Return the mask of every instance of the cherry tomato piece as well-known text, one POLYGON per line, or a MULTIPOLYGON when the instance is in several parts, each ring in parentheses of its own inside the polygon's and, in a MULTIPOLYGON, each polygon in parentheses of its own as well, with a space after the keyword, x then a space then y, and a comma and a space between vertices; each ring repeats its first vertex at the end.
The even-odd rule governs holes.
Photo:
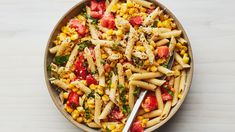
POLYGON ((161 46, 157 48, 157 55, 161 58, 168 57, 169 53, 169 48, 166 46, 161 46))
POLYGON ((135 121, 132 126, 130 130, 130 132, 144 132, 144 129, 142 125, 141 126, 141 121, 135 121))
POLYGON ((142 18, 140 16, 137 16, 130 18, 130 21, 131 25, 136 26, 137 24, 137 26, 142 24, 142 18))
POLYGON ((151 93, 148 93, 145 98, 142 104, 143 109, 149 110, 149 111, 153 110, 157 108, 157 100, 155 95, 151 93))
POLYGON ((67 104, 69 107, 74 109, 79 106, 79 97, 77 93, 72 91, 72 92, 69 93, 67 104))
POLYGON ((94 78, 92 78, 94 77, 90 74, 86 76, 86 82, 88 86, 92 84, 98 85, 96 84, 98 84, 96 79, 94 78))

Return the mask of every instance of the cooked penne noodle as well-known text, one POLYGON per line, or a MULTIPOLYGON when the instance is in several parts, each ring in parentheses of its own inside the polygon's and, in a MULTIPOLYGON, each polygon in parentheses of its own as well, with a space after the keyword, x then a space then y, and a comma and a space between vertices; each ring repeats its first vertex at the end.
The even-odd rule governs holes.
POLYGON ((99 85, 103 87, 105 87, 106 86, 105 81, 105 75, 101 75, 100 77, 99 75, 99 85))
POLYGON ((135 80, 148 79, 153 78, 160 77, 163 75, 161 73, 157 72, 153 73, 155 72, 150 72, 148 73, 134 73, 130 78, 131 80, 135 80))
POLYGON ((59 47, 56 53, 56 56, 61 56, 66 49, 69 45, 70 41, 70 39, 66 39, 66 41, 65 39, 59 47))
POLYGON ((122 58, 122 55, 120 54, 111 54, 107 59, 111 61, 114 61, 122 58))
POLYGON ((145 0, 131 0, 138 4, 144 7, 146 7, 152 9, 155 7, 154 4, 145 0))
POLYGON ((165 104, 163 111, 161 115, 161 119, 163 120, 164 119, 168 116, 169 113, 171 108, 172 102, 171 100, 168 100, 165 104))
POLYGON ((100 125, 100 119, 99 118, 101 113, 102 103, 101 97, 96 93, 95 94, 95 107, 94 120, 96 124, 100 125))
POLYGON ((131 56, 133 48, 135 42, 138 38, 137 37, 137 33, 133 27, 130 27, 130 31, 128 39, 127 46, 125 51, 125 55, 129 61, 131 60, 131 56))
POLYGON ((110 56, 113 54, 112 49, 111 49, 107 47, 102 48, 104 49, 106 53, 110 56))
POLYGON ((88 62, 89 68, 91 71, 92 72, 94 73, 96 71, 95 64, 92 57, 90 50, 86 47, 84 50, 84 53, 86 54, 84 54, 88 62))
POLYGON ((175 60, 184 68, 190 68, 190 65, 184 63, 182 58, 177 52, 175 55, 175 60))
POLYGON ((98 31, 96 30, 95 26, 90 23, 89 22, 89 26, 88 24, 90 32, 92 39, 99 39, 98 35, 98 31))
POLYGON ((124 87, 124 82, 125 82, 124 78, 123 67, 121 63, 118 63, 117 65, 118 77, 119 81, 119 85, 123 85, 124 87))
POLYGON ((148 72, 148 71, 138 68, 137 68, 131 64, 129 63, 125 63, 123 66, 124 68, 129 69, 134 72, 142 73, 147 72, 148 72))
POLYGON ((171 57, 173 54, 173 52, 175 48, 176 42, 176 38, 175 40, 174 36, 172 36, 171 39, 169 46, 169 53, 171 57))
POLYGON ((160 46, 165 45, 169 43, 169 40, 167 39, 163 39, 159 40, 157 43, 156 41, 156 46, 160 46))
POLYGON ((182 44, 186 44, 188 42, 183 38, 182 37, 177 39, 179 43, 180 42, 182 44))
POLYGON ((132 71, 129 69, 125 71, 125 75, 126 75, 128 80, 129 80, 132 74, 132 71))
POLYGON ((147 18, 145 18, 144 22, 143 20, 143 25, 146 26, 150 25, 154 22, 155 18, 159 15, 160 11, 160 9, 158 6, 153 12, 149 14, 147 18))
POLYGON ((183 67, 179 64, 177 65, 172 67, 172 70, 183 70, 183 67))
POLYGON ((155 92, 155 93, 157 100, 158 105, 158 109, 163 110, 164 106, 163 99, 162 101, 162 96, 160 88, 158 87, 155 92))
POLYGON ((132 110, 134 106, 135 100, 134 94, 135 86, 133 85, 129 85, 129 97, 128 95, 129 99, 129 103, 128 101, 130 109, 132 110))
POLYGON ((155 57, 152 50, 151 50, 150 46, 147 41, 143 33, 142 33, 140 37, 140 40, 143 44, 146 50, 146 52, 148 56, 150 63, 150 64, 154 64, 153 63, 155 59, 155 57))
POLYGON ((163 110, 157 109, 159 110, 156 110, 146 113, 142 115, 144 118, 151 118, 156 117, 161 115, 162 111, 163 110))
POLYGON ((143 81, 137 81, 131 80, 129 84, 130 85, 138 86, 139 87, 149 90, 154 91, 156 89, 156 85, 151 84, 143 81))
POLYGON ((181 74, 181 76, 179 88, 179 93, 182 93, 184 91, 186 78, 186 72, 184 69, 181 74))
POLYGON ((105 33, 106 32, 110 31, 109 30, 109 29, 104 27, 100 25, 96 26, 98 27, 98 29, 105 33))
POLYGON ((70 71, 69 70, 73 64, 78 54, 78 45, 76 45, 73 49, 70 56, 69 57, 69 58, 66 64, 65 69, 66 71, 70 71))
POLYGON ((117 17, 115 20, 116 27, 117 27, 124 30, 124 31, 128 31, 130 29, 130 25, 129 21, 126 20, 120 17, 117 17))
POLYGON ((144 114, 148 112, 145 112, 145 110, 141 108, 138 110, 137 116, 138 114, 139 116, 144 114))
POLYGON ((58 50, 60 46, 58 45, 57 45, 53 47, 49 49, 49 50, 51 54, 55 54, 58 50))
POLYGON ((175 106, 178 101, 178 94, 180 82, 180 76, 179 76, 175 78, 174 81, 174 94, 172 102, 172 106, 175 106))
POLYGON ((118 80, 118 76, 116 75, 112 72, 111 86, 109 95, 110 99, 113 103, 117 104, 116 97, 117 84, 118 80))
POLYGON ((101 126, 94 122, 90 122, 86 124, 88 125, 88 126, 92 128, 101 128, 101 126))
POLYGON ((74 81, 70 84, 74 85, 82 91, 87 94, 87 95, 91 93, 90 87, 89 89, 87 86, 86 86, 81 82, 77 80, 78 81, 74 81))
POLYGON ((52 80, 51 83, 63 89, 63 90, 67 90, 68 89, 68 85, 64 82, 60 80, 56 79, 54 80, 52 80))
POLYGON ((162 66, 159 66, 157 67, 159 72, 166 74, 164 75, 170 76, 174 75, 174 72, 170 70, 169 69, 162 66))
POLYGON ((99 78, 99 84, 104 87, 105 85, 105 81, 104 70, 103 63, 102 65, 101 60, 102 62, 100 48, 100 44, 98 44, 98 46, 97 44, 95 48, 94 48, 96 60, 96 64, 98 71, 100 80, 99 78))
POLYGON ((153 84, 158 86, 162 86, 166 81, 165 80, 153 79, 147 79, 146 81, 153 84))
POLYGON ((102 119, 106 119, 107 116, 111 111, 114 105, 115 104, 111 101, 109 101, 109 102, 104 108, 99 118, 101 120, 102 119))
POLYGON ((154 118, 150 120, 147 122, 145 127, 147 128, 153 126, 157 124, 161 121, 161 117, 158 117, 154 118))
POLYGON ((161 39, 167 38, 171 38, 172 36, 177 37, 179 37, 181 35, 182 31, 180 30, 174 30, 172 31, 163 33, 159 35, 161 39))
POLYGON ((108 47, 112 47, 114 43, 114 41, 102 40, 91 39, 92 44, 97 45, 99 44, 101 46, 108 47))

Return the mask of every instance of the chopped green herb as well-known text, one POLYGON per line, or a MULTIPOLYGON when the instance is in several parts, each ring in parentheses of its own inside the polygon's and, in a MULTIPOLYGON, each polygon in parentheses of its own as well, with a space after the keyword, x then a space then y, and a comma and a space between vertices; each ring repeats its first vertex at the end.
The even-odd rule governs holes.
POLYGON ((51 65, 48 65, 47 67, 47 71, 51 71, 51 67, 52 69, 51 65))
POLYGON ((118 86, 120 93, 120 101, 121 99, 122 103, 125 103, 127 99, 126 98, 126 90, 124 86, 122 85, 118 85, 118 86))
POLYGON ((162 66, 166 68, 169 66, 167 65, 169 64, 165 63, 160 66, 162 66))
POLYGON ((141 88, 137 87, 135 87, 135 89, 133 93, 133 95, 137 97, 139 95, 140 91, 141 88))
POLYGON ((88 67, 88 62, 86 61, 84 61, 83 65, 82 63, 83 67, 88 67))
POLYGON ((91 98, 89 97, 95 98, 95 94, 94 96, 95 92, 93 91, 87 95, 87 98, 91 98))
POLYGON ((89 45, 93 45, 92 44, 90 40, 85 40, 87 41, 84 41, 79 44, 78 45, 78 51, 83 51, 85 48, 91 46, 89 45))
POLYGON ((110 48, 114 50, 118 50, 118 48, 119 42, 117 41, 114 43, 113 43, 112 47, 110 48))
POLYGON ((89 19, 91 20, 91 24, 97 25, 98 21, 98 19, 90 17, 89 19))
POLYGON ((91 72, 93 71, 89 72, 92 74, 95 74, 99 71, 96 70, 96 71, 91 72))
POLYGON ((128 114, 130 111, 130 107, 127 105, 123 105, 122 109, 123 107, 122 111, 124 114, 128 114))
POLYGON ((142 67, 144 63, 144 61, 137 57, 133 56, 132 57, 132 58, 134 65, 138 67, 142 67))
POLYGON ((153 27, 157 27, 157 25, 159 21, 160 20, 155 20, 152 26, 153 27))
POLYGON ((110 131, 108 127, 106 127, 105 130, 105 132, 111 132, 111 129, 110 131))
POLYGON ((173 92, 170 90, 168 90, 169 94, 173 97, 174 96, 174 92, 173 92))
POLYGON ((101 64, 105 64, 105 62, 102 58, 100 62, 101 64))
POLYGON ((90 113, 88 108, 85 108, 85 117, 86 119, 90 119, 90 113))
POLYGON ((55 63, 58 65, 62 65, 66 63, 67 62, 70 55, 66 55, 64 56, 56 56, 55 59, 55 63))
POLYGON ((118 74, 117 69, 115 66, 113 69, 114 74, 118 74))

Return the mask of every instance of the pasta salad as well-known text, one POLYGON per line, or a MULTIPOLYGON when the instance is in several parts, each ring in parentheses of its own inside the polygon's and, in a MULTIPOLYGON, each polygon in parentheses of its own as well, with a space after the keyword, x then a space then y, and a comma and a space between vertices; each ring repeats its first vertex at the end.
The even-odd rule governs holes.
POLYGON ((184 91, 186 79, 186 73, 190 66, 190 60, 187 42, 184 38, 181 30, 179 30, 173 19, 158 6, 151 2, 143 0, 93 0, 85 2, 86 4, 78 15, 71 19, 62 27, 60 32, 53 42, 53 47, 49 49, 49 52, 54 55, 54 60, 47 66, 50 73, 50 83, 56 86, 57 90, 60 92, 59 97, 64 105, 64 109, 70 114, 75 121, 85 124, 91 128, 107 131, 118 132, 122 130, 141 90, 145 89, 150 90, 142 103, 137 116, 131 128, 130 132, 140 132, 159 123, 167 117, 172 107, 174 107, 181 98, 184 91), (172 69, 167 68, 169 60, 171 56, 175 57, 172 69), (168 76, 163 81, 162 76, 168 76))

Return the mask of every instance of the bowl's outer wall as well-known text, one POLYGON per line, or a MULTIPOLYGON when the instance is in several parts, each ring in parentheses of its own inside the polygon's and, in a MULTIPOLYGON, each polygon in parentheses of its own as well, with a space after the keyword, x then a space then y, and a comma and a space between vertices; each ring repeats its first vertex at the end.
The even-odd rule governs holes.
MULTIPOLYGON (((81 1, 69 10, 59 21, 52 32, 49 38, 45 52, 44 61, 44 72, 46 84, 49 92, 52 98, 52 99, 56 106, 63 115, 71 122, 76 126, 85 131, 94 132, 98 131, 87 126, 79 123, 73 120, 73 118, 64 110, 63 105, 60 100, 58 95, 59 93, 56 89, 56 87, 51 85, 49 81, 50 74, 47 70, 47 66, 51 63, 54 56, 55 55, 53 55, 49 53, 49 49, 53 46, 53 41, 61 30, 62 27, 66 25, 69 20, 77 15, 81 12, 81 9, 90 1, 82 0, 81 1)), ((187 72, 187 78, 185 90, 183 94, 181 99, 172 109, 167 118, 162 121, 154 126, 147 129, 144 131, 153 131, 155 130, 167 122, 178 110, 184 101, 189 90, 191 85, 193 74, 193 67, 194 65, 193 60, 193 56, 191 47, 190 42, 183 27, 182 26, 175 16, 163 5, 157 1, 153 0, 149 0, 159 6, 168 14, 175 20, 175 22, 179 29, 183 31, 183 37, 188 41, 189 49, 189 54, 191 58, 191 67, 187 72)))

